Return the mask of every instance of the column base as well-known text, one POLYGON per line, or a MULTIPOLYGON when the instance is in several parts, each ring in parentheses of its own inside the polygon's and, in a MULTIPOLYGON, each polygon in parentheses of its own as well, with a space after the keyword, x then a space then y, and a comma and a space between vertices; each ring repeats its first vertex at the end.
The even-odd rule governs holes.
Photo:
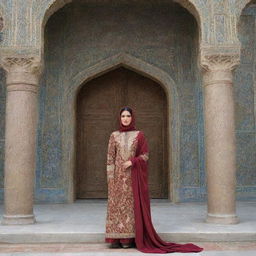
POLYGON ((207 223, 224 224, 235 224, 239 223, 239 218, 235 215, 226 215, 214 214, 210 214, 208 213, 206 220, 207 223))
POLYGON ((1 224, 4 225, 21 225, 34 224, 36 222, 35 217, 33 214, 31 215, 3 215, 3 218, 1 224))

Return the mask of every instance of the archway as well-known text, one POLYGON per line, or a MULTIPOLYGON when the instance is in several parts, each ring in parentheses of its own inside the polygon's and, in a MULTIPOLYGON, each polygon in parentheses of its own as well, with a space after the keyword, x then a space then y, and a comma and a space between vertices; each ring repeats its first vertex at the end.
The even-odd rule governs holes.
POLYGON ((162 86, 166 94, 167 100, 167 142, 168 166, 168 182, 169 186, 168 193, 169 191, 168 198, 175 201, 177 197, 176 193, 178 186, 179 168, 180 154, 179 150, 180 130, 180 110, 179 97, 175 83, 168 74, 159 69, 132 56, 124 54, 121 54, 107 59, 88 69, 83 70, 69 81, 67 81, 71 86, 64 92, 66 96, 63 103, 63 122, 62 133, 63 155, 63 170, 68 182, 68 194, 69 202, 76 200, 75 182, 76 158, 76 145, 75 141, 76 129, 76 109, 77 95, 84 84, 96 78, 120 67, 124 67, 152 80, 155 81, 162 86))
POLYGON ((238 16, 238 21, 239 19, 242 14, 243 10, 250 6, 251 4, 255 4, 256 2, 255 0, 243 0, 239 1, 239 4, 237 4, 237 8, 238 14, 237 12, 238 16))
POLYGON ((237 29, 238 31, 238 37, 241 43, 241 57, 240 64, 236 69, 234 73, 234 97, 235 101, 236 123, 237 149, 237 198, 245 200, 249 198, 255 198, 256 185, 255 187, 256 179, 253 179, 255 170, 255 132, 255 86, 256 80, 255 73, 256 57, 255 47, 256 37, 255 28, 256 30, 256 0, 250 1, 247 0, 243 2, 246 4, 241 13, 239 20, 237 29), (244 194, 244 187, 246 187, 250 192, 244 194))
POLYGON ((134 71, 159 83, 166 92, 168 104, 168 129, 169 137, 168 141, 170 168, 172 172, 169 183, 173 182, 168 197, 173 201, 177 201, 184 195, 182 186, 191 186, 184 192, 192 194, 200 185, 197 178, 193 178, 194 173, 198 171, 197 164, 200 156, 195 149, 198 143, 195 138, 192 144, 187 144, 188 138, 198 133, 197 118, 197 89, 198 84, 196 66, 198 30, 195 19, 183 8, 177 4, 173 3, 156 4, 156 8, 151 8, 150 2, 144 9, 144 4, 137 7, 137 3, 129 4, 129 9, 124 11, 121 5, 96 4, 92 0, 90 5, 77 3, 71 4, 63 8, 50 19, 46 28, 46 38, 45 81, 42 85, 42 125, 41 140, 43 145, 40 149, 42 157, 40 169, 43 176, 39 177, 41 187, 56 188, 56 199, 60 190, 62 198, 67 198, 70 203, 76 199, 74 180, 76 152, 75 138, 76 110, 76 95, 82 85, 91 80, 121 66, 134 71), (95 14, 102 15, 107 18, 95 22, 95 14), (187 117, 191 111, 194 122, 190 122, 187 117), (193 165, 180 160, 180 156, 185 160, 193 161, 193 165), (182 180, 183 174, 179 175, 180 168, 187 176, 182 180), (182 112, 179 103, 180 97, 182 97, 182 112), (158 22, 152 21, 152 14, 158 22), (180 122, 183 122, 182 132, 180 126, 180 122), (181 24, 185 18, 187 23, 181 24), (46 136, 53 139, 45 140, 46 136), (140 15, 143 10, 144 16, 140 15), (58 180, 54 179, 55 175, 58 180), (186 132, 187 136, 183 136, 186 132))
POLYGON ((106 163, 107 145, 110 133, 118 128, 117 117, 118 109, 125 105, 131 106, 135 110, 136 116, 136 126, 138 130, 143 130, 147 138, 150 150, 149 171, 149 178, 150 194, 152 198, 168 198, 168 168, 167 139, 167 104, 165 92, 159 84, 154 81, 128 69, 120 67, 88 82, 83 86, 79 92, 77 102, 77 133, 76 142, 77 148, 76 171, 76 192, 77 198, 107 198, 106 167, 106 163))
MULTIPOLYGON (((70 3, 77 1, 75 0, 52 0, 48 5, 45 10, 41 20, 40 29, 38 29, 42 31, 42 40, 44 40, 44 33, 46 24, 50 17, 60 9, 66 5, 70 3)), ((196 19, 199 31, 199 41, 203 38, 202 35, 202 27, 203 29, 202 22, 202 18, 200 14, 199 7, 192 2, 194 1, 186 0, 167 0, 165 1, 175 2, 182 6, 185 9, 196 19)), ((35 0, 35 4, 37 4, 36 2, 35 0)), ((42 49, 43 51, 43 46, 42 49)))

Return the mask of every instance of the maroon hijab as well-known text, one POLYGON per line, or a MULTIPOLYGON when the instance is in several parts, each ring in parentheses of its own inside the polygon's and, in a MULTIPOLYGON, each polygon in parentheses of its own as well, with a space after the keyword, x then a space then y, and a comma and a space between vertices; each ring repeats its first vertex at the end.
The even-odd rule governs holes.
POLYGON ((134 112, 130 107, 126 106, 122 108, 121 108, 119 112, 119 130, 120 132, 131 131, 136 130, 135 125, 135 117, 134 112), (127 111, 131 114, 132 118, 131 122, 128 126, 124 126, 121 121, 121 115, 123 111, 127 111))

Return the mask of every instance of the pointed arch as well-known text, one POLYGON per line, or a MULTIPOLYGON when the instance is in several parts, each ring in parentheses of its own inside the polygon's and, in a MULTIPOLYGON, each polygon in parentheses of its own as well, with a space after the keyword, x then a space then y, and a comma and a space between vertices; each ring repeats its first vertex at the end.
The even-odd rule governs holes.
MULTIPOLYGON (((74 0, 51 0, 51 1, 46 8, 43 16, 42 21, 41 27, 42 35, 44 34, 43 32, 45 28, 45 26, 49 18, 56 12, 67 4, 72 2, 74 0)), ((190 0, 169 0, 179 4, 184 8, 188 10, 195 19, 196 19, 199 30, 200 39, 202 38, 201 34, 202 28, 202 24, 200 12, 198 7, 190 0)))
POLYGON ((188 0, 174 0, 174 2, 178 3, 184 8, 188 10, 192 16, 196 19, 199 30, 200 39, 202 38, 202 34, 201 36, 202 31, 201 18, 200 12, 198 8, 192 1, 188 0))
POLYGON ((127 54, 123 53, 108 58, 101 61, 95 65, 85 69, 78 73, 69 81, 67 81, 67 88, 63 93, 63 100, 62 104, 63 108, 62 117, 62 145, 63 157, 62 166, 68 187, 67 192, 67 197, 69 202, 73 202, 75 199, 74 183, 75 161, 75 135, 76 113, 76 98, 81 86, 86 86, 86 82, 104 74, 119 67, 124 67, 151 79, 160 84, 163 88, 167 97, 167 117, 168 115, 167 125, 169 156, 169 173, 171 169, 170 181, 171 191, 169 188, 169 197, 174 201, 178 201, 179 175, 179 158, 180 152, 179 148, 180 142, 180 109, 178 90, 174 81, 169 75, 160 69, 146 62, 127 54))
POLYGON ((240 17, 242 14, 243 10, 251 4, 254 4, 252 3, 256 4, 256 1, 254 0, 238 0, 237 6, 235 7, 237 7, 238 21, 239 23, 240 17))
POLYGON ((74 0, 53 0, 48 6, 46 9, 42 22, 43 29, 44 31, 44 28, 49 18, 56 12, 67 4, 72 2, 74 0))
POLYGON ((238 13, 236 20, 236 29, 237 37, 239 41, 240 45, 241 48, 242 46, 242 42, 240 40, 240 33, 239 28, 241 24, 241 17, 243 13, 243 12, 246 8, 251 6, 253 3, 255 8, 256 4, 256 0, 241 0, 241 3, 240 1, 237 7, 237 15, 238 13))

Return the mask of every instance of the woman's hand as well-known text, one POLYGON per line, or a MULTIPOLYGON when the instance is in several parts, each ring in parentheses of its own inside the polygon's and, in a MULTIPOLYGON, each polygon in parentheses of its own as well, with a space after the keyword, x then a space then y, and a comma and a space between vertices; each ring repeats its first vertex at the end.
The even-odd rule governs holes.
POLYGON ((123 163, 123 167, 126 169, 131 166, 132 166, 132 162, 131 161, 127 161, 123 163))

